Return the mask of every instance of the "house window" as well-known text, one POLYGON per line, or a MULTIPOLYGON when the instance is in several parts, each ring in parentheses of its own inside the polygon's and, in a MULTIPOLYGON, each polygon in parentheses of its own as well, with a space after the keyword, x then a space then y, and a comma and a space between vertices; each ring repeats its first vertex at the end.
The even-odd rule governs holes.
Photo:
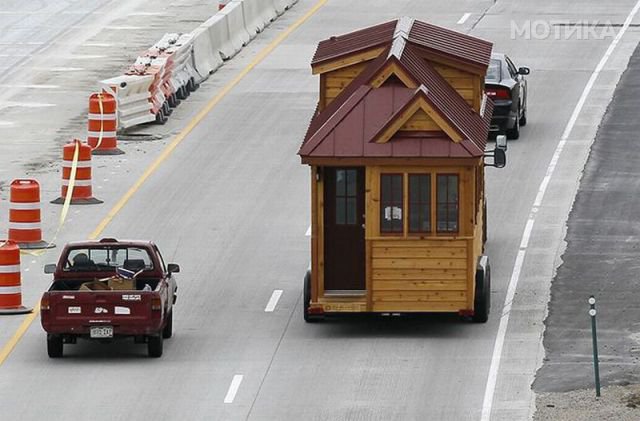
POLYGON ((409 232, 416 233, 431 232, 431 176, 428 174, 416 174, 414 175, 409 175, 409 232))
POLYGON ((437 177, 437 232, 458 232, 458 227, 459 200, 458 191, 458 175, 446 174, 439 174, 437 177))
POLYGON ((395 174, 382 174, 380 179, 381 183, 381 196, 380 201, 381 205, 380 220, 380 229, 382 233, 403 233, 403 175, 395 174))
POLYGON ((355 225, 357 222, 357 203, 356 199, 357 193, 357 169, 338 169, 336 172, 336 225, 355 225))

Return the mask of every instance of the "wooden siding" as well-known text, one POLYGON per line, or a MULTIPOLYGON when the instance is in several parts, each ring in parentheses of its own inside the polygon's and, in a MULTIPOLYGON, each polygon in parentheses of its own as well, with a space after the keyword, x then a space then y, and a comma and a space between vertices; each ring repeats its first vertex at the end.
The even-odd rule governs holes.
POLYGON ((479 76, 444 64, 432 62, 432 64, 435 69, 465 100, 469 104, 477 111, 480 109, 482 94, 481 80, 479 76))
POLYGON ((424 111, 420 109, 408 120, 400 127, 400 130, 413 131, 438 131, 442 130, 432 118, 427 115, 424 111))
POLYGON ((372 256, 371 260, 372 274, 372 311, 456 311, 467 307, 468 286, 467 277, 467 240, 452 239, 435 241, 423 240, 396 241, 386 240, 372 240, 372 256))
POLYGON ((349 84, 354 79, 364 70, 368 63, 366 61, 361 63, 357 63, 346 67, 331 71, 321 75, 321 90, 323 90, 324 95, 320 94, 324 102, 321 107, 325 107, 335 99, 349 84))

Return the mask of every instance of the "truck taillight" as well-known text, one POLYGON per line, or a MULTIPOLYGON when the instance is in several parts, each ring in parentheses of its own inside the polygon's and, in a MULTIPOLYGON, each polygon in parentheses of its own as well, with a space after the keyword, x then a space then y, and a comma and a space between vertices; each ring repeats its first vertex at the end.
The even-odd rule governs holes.
POLYGON ((487 88, 486 91, 487 96, 492 99, 511 99, 511 93, 509 89, 505 88, 487 88))
POLYGON ((160 297, 153 297, 151 301, 151 309, 155 311, 158 311, 162 309, 162 303, 160 297))
POLYGON ((42 311, 46 311, 50 310, 49 300, 48 297, 43 297, 40 302, 40 310, 42 311))

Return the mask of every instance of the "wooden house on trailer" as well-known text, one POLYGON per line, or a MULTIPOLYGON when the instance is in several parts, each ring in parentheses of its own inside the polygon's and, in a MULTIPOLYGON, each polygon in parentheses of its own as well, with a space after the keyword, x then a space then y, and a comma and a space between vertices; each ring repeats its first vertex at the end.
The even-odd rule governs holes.
POLYGON ((484 79, 491 55, 492 43, 409 18, 402 18, 320 42, 312 62, 313 73, 321 75, 318 107, 299 152, 303 163, 311 167, 312 216, 311 229, 311 268, 304 279, 304 316, 307 321, 317 320, 328 314, 363 312, 456 312, 482 322, 487 320, 490 301, 490 271, 487 257, 483 255, 486 223, 484 190, 484 169, 486 156, 494 156, 497 166, 504 165, 504 152, 484 153, 493 106, 484 93, 484 79))

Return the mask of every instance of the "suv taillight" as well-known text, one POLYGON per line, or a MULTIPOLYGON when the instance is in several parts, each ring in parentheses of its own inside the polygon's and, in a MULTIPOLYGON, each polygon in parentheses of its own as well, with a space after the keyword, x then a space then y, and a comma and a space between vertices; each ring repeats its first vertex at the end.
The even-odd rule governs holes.
POLYGON ((492 99, 511 99, 511 92, 509 89, 505 88, 487 88, 486 91, 487 96, 492 99))

